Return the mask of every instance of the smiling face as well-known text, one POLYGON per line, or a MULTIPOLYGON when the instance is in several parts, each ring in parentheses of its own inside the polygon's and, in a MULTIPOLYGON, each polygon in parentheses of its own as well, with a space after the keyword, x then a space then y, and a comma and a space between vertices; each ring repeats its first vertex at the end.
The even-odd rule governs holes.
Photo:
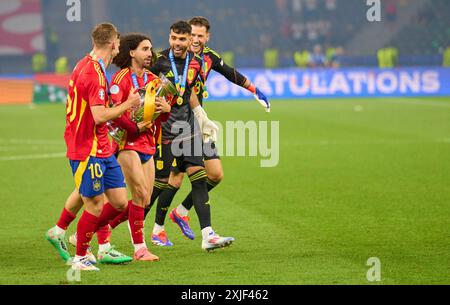
POLYGON ((203 50, 206 44, 209 40, 210 35, 205 26, 194 25, 190 25, 192 26, 192 43, 190 47, 190 50, 196 54, 200 54, 203 50))
POLYGON ((191 34, 189 33, 183 33, 181 34, 175 33, 172 29, 169 36, 169 44, 173 52, 174 56, 180 58, 184 58, 188 49, 188 48, 191 43, 191 34))
POLYGON ((142 40, 136 49, 137 50, 131 50, 130 53, 130 57, 131 55, 133 61, 140 67, 148 67, 151 65, 152 59, 152 45, 150 41, 148 40, 142 40))

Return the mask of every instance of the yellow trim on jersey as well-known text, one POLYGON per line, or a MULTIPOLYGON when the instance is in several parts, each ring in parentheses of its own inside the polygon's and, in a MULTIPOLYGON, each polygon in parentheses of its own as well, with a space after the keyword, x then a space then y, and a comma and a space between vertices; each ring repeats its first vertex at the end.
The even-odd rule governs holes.
POLYGON ((94 129, 94 138, 92 148, 89 155, 95 157, 97 152, 98 142, 98 140, 96 134, 96 126, 94 129))
POLYGON ((76 129, 76 132, 78 132, 78 129, 80 125, 83 115, 84 114, 87 103, 84 99, 82 99, 80 113, 79 118, 76 129))
POLYGON ((126 68, 117 75, 114 80, 114 83, 119 84, 120 84, 120 83, 127 74, 129 70, 130 69, 126 68))
POLYGON ((77 112, 77 101, 78 103, 77 94, 77 88, 75 85, 74 90, 74 96, 72 109, 72 113, 69 119, 69 122, 73 122, 74 118, 75 119, 77 112))
POLYGON ((67 96, 66 101, 67 99, 66 106, 66 115, 67 115, 71 112, 72 108, 72 100, 69 94, 67 94, 67 96))
POLYGON ((74 80, 70 79, 69 84, 70 87, 72 87, 74 82, 72 81, 74 80))
POLYGON ((197 61, 198 59, 201 63, 202 59, 200 56, 201 55, 195 54, 195 58, 197 58, 197 61))
POLYGON ((126 69, 122 69, 116 76, 113 81, 116 84, 120 84, 120 83, 125 75, 128 73, 129 69, 130 68, 124 68, 126 69))
POLYGON ((215 51, 206 46, 203 51, 203 53, 211 53, 215 55, 219 58, 221 58, 219 54, 215 51))
POLYGON ((74 175, 75 185, 76 185, 76 189, 79 190, 80 187, 82 182, 82 178, 85 171, 89 162, 90 157, 88 155, 87 159, 79 163, 78 167, 74 175))
POLYGON ((99 77, 99 82, 100 86, 104 87, 106 85, 105 76, 103 75, 103 71, 101 69, 100 65, 96 62, 94 62, 94 67, 99 77))

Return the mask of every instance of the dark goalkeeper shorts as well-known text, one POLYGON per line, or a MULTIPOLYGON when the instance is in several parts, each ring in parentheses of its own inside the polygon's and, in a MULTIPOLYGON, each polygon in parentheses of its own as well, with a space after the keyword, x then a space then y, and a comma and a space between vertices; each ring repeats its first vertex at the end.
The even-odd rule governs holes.
POLYGON ((156 154, 154 156, 155 167, 156 171, 155 176, 156 179, 164 179, 169 178, 171 170, 176 173, 185 172, 188 167, 199 166, 204 167, 203 156, 203 150, 198 146, 200 137, 195 137, 185 141, 176 143, 164 143, 157 146, 156 154))

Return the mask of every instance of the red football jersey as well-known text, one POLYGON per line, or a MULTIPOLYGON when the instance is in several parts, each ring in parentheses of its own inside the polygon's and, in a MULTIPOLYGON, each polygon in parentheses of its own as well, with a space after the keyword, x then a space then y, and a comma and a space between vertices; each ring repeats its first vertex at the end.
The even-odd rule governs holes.
POLYGON ((108 108, 108 98, 106 77, 98 61, 92 57, 88 55, 79 62, 72 73, 69 85, 69 93, 67 97, 66 112, 66 123, 65 138, 67 149, 67 157, 71 160, 75 160, 84 161, 88 156, 92 156, 102 158, 107 158, 111 156, 113 152, 108 136, 108 132, 105 122, 104 124, 96 125, 91 112, 91 107, 100 105, 108 108))
MULTIPOLYGON (((114 140, 113 145, 113 151, 126 150, 132 150, 146 154, 154 154, 156 150, 155 139, 156 132, 162 121, 167 120, 169 114, 160 115, 153 125, 152 128, 142 133, 139 133, 136 123, 131 120, 131 110, 128 110, 120 117, 113 122, 123 128, 126 132, 124 140, 118 145, 114 140)), ((111 85, 111 98, 114 104, 119 104, 127 100, 130 93, 131 92, 137 89, 133 83, 132 71, 128 68, 118 71, 113 77, 113 81, 111 85)), ((156 78, 157 78, 154 74, 147 70, 145 70, 148 79, 145 81, 144 77, 136 77, 139 88, 143 87, 148 83, 156 78)))

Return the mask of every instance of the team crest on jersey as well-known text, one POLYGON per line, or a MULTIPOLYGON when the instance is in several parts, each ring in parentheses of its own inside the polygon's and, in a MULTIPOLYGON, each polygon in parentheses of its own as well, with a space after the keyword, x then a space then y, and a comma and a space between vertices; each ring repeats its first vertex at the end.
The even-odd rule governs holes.
POLYGON ((103 100, 105 99, 105 92, 103 88, 100 89, 98 94, 100 99, 103 100))
POLYGON ((111 94, 117 94, 121 91, 120 90, 119 86, 115 84, 116 85, 113 85, 110 89, 111 94))
POLYGON ((195 70, 192 68, 191 67, 188 71, 188 79, 190 83, 194 78, 195 70))
POLYGON ((99 180, 94 180, 93 185, 94 192, 95 190, 96 192, 100 190, 101 188, 101 184, 99 180))
POLYGON ((162 170, 164 166, 164 164, 162 160, 158 160, 156 166, 156 167, 158 170, 162 170))

